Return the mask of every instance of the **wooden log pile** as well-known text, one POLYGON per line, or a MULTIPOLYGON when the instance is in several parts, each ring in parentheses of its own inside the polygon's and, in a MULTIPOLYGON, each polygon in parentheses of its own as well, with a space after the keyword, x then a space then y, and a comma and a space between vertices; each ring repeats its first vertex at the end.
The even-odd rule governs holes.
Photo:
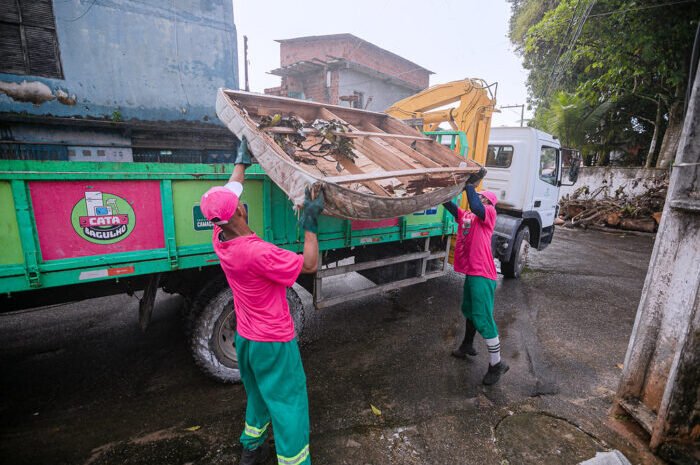
POLYGON ((565 226, 586 228, 593 227, 606 227, 645 232, 655 232, 660 221, 668 186, 668 178, 658 178, 650 181, 645 192, 637 196, 627 196, 622 186, 610 195, 609 186, 605 185, 591 192, 587 185, 579 188, 570 195, 563 197, 560 201, 560 223, 565 226))

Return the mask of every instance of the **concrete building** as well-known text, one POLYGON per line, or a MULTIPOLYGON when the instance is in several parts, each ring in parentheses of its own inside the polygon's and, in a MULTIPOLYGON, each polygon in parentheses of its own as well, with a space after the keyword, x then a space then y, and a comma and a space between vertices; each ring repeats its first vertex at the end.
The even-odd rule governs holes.
POLYGON ((146 2, 131 0, 92 1, 80 0, 4 0, 0 18, 0 158, 27 158, 108 161, 202 161, 224 155, 221 150, 230 151, 234 138, 218 121, 215 112, 216 91, 220 87, 238 88, 236 29, 231 0, 181 0, 175 4, 165 0, 146 2))
POLYGON ((383 111, 393 103, 428 87, 429 77, 432 72, 406 59, 351 34, 336 34, 332 35, 302 37, 283 40, 277 40, 280 44, 280 67, 270 72, 281 77, 282 81, 279 87, 264 89, 267 94, 314 100, 320 102, 378 111, 383 111))

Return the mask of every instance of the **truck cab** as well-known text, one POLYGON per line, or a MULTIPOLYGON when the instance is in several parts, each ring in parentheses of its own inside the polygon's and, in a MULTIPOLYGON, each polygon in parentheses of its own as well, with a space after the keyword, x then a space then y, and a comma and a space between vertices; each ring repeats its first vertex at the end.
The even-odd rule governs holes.
MULTIPOLYGON (((488 171, 481 189, 493 191, 498 197, 498 214, 492 244, 495 258, 499 259, 504 277, 518 278, 526 264, 530 246, 541 251, 551 243, 554 233, 554 222, 558 212, 559 191, 562 184, 562 158, 569 160, 577 152, 563 148, 555 137, 537 129, 528 127, 500 127, 491 129, 485 165, 488 171)), ((574 160, 567 174, 567 182, 573 184, 576 179, 578 165, 574 160)))

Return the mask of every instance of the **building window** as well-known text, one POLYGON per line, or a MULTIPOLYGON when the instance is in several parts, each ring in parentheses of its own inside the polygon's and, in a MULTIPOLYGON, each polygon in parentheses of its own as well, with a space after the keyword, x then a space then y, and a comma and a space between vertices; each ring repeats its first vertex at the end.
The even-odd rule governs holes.
POLYGON ((55 78, 63 78, 59 50, 52 4, 52 0, 0 0, 0 72, 12 74, 41 76, 55 78))
POLYGON ((364 93, 356 91, 353 92, 352 106, 353 108, 362 109, 364 108, 364 93))
POLYGON ((507 145, 489 145, 488 148, 486 160, 486 167, 499 168, 508 168, 511 166, 514 150, 513 146, 507 145))

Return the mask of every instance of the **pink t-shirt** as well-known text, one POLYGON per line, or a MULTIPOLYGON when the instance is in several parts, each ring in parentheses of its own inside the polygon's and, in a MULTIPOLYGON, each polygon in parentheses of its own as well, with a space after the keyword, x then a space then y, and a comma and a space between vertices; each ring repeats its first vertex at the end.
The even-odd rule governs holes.
POLYGON ((238 334, 246 339, 263 342, 288 342, 295 337, 294 323, 290 314, 286 298, 286 288, 293 285, 300 273, 303 266, 303 256, 280 248, 261 239, 255 234, 239 237, 223 242, 219 239, 220 228, 215 226, 213 239, 214 249, 220 260, 222 268, 233 293, 238 334))
POLYGON ((483 221, 471 212, 458 208, 458 228, 454 259, 454 271, 467 275, 483 277, 494 280, 498 279, 491 248, 491 240, 496 220, 496 209, 491 205, 484 205, 485 217, 483 221))

